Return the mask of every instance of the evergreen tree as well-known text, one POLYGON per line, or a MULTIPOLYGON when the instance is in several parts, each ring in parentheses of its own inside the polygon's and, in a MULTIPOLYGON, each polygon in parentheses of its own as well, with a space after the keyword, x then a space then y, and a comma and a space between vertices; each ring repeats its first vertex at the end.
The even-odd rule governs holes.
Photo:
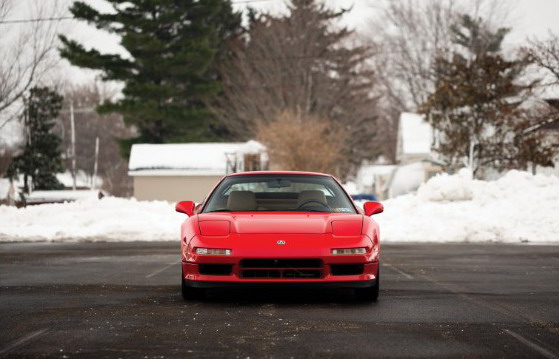
POLYGON ((136 142, 159 143, 210 139, 211 134, 209 129, 213 119, 211 112, 204 106, 205 101, 220 93, 220 82, 214 70, 216 61, 222 56, 224 41, 235 33, 240 26, 240 14, 234 13, 229 0, 132 0, 128 1, 107 0, 113 7, 112 13, 102 13, 81 1, 75 1, 70 9, 73 16, 94 25, 98 28, 120 36, 122 47, 129 53, 128 57, 112 54, 102 54, 94 49, 88 50, 82 45, 61 35, 62 46, 61 55, 75 65, 102 71, 104 80, 116 80, 124 83, 123 98, 116 102, 100 105, 99 112, 117 112, 123 115, 126 124, 136 126, 139 136, 131 140, 123 141, 123 153, 127 155, 131 144, 136 142))
MULTIPOLYGON (((484 167, 503 169, 518 166, 522 155, 523 141, 532 141, 525 130, 530 126, 530 121, 526 121, 527 115, 521 104, 535 83, 522 83, 521 79, 530 61, 527 57, 507 59, 501 54, 501 44, 508 30, 503 28, 493 31, 483 26, 481 19, 475 20, 467 16, 463 16, 460 23, 453 27, 454 42, 457 48, 448 55, 444 54, 436 58, 434 70, 438 77, 436 88, 422 108, 429 121, 441 135, 436 150, 445 157, 450 167, 469 166, 475 174, 484 167)), ((534 158, 541 158, 541 150, 534 158)))
POLYGON ((63 98, 56 92, 51 90, 47 87, 35 87, 30 90, 29 95, 25 100, 26 106, 24 116, 24 123, 27 136, 25 147, 22 154, 14 158, 8 170, 8 176, 12 178, 21 173, 24 177, 24 192, 29 193, 31 189, 46 190, 62 189, 63 185, 56 179, 56 173, 64 171, 61 154, 61 139, 52 131, 55 124, 55 120, 62 106, 63 98), (33 187, 29 189, 29 179, 33 187))

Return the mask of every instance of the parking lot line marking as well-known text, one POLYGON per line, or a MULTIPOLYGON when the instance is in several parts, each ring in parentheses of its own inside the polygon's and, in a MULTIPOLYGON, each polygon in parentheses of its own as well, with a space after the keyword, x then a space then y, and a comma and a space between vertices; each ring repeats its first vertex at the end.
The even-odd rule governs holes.
POLYGON ((394 266, 390 264, 386 263, 384 263, 384 266, 386 266, 409 279, 415 279, 412 276, 406 273, 394 266))
POLYGON ((509 335, 538 352, 545 357, 551 359, 558 359, 559 357, 538 345, 516 333, 510 330, 504 328, 504 332, 509 335))
POLYGON ((4 354, 21 345, 43 334, 49 329, 45 328, 31 333, 13 342, 9 345, 1 350, 0 349, 0 354, 4 354))
POLYGON ((181 262, 179 259, 179 261, 171 263, 162 268, 159 269, 145 276, 145 278, 150 278, 158 274, 175 265, 180 263, 181 262))

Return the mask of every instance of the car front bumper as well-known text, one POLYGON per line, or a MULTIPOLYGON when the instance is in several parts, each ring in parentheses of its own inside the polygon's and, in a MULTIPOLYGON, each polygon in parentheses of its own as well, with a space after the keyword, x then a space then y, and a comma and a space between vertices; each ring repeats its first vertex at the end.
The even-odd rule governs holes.
MULTIPOLYGON (((195 263, 182 261, 183 279, 190 285, 194 287, 254 286, 268 285, 275 286, 285 285, 298 286, 365 287, 374 285, 377 279, 379 266, 378 262, 364 262, 364 256, 334 256, 326 258, 311 258, 320 263, 311 268, 307 267, 286 266, 281 263, 275 267, 266 264, 257 268, 252 265, 247 267, 243 258, 213 257, 208 256, 200 259, 202 261, 195 263), (208 265, 214 268, 227 268, 223 272, 207 273, 208 265)), ((282 258, 272 259, 266 258, 267 261, 281 260, 296 261, 302 258, 282 258)))

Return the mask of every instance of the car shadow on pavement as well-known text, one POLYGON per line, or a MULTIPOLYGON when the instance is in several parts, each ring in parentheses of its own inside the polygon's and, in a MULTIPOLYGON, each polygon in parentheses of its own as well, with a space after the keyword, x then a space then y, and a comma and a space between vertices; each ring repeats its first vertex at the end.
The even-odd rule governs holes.
POLYGON ((364 305, 373 305, 376 303, 365 302, 357 300, 352 289, 344 288, 322 288, 318 289, 296 288, 214 288, 207 289, 204 297, 196 300, 183 300, 179 293, 174 299, 184 303, 229 304, 251 305, 254 304, 284 304, 288 305, 327 304, 364 305))

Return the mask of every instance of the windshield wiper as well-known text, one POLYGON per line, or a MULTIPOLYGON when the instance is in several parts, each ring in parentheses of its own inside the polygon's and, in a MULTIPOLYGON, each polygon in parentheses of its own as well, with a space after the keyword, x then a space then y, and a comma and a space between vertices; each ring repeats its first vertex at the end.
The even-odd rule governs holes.
POLYGON ((205 212, 206 213, 221 212, 231 212, 231 210, 227 209, 216 209, 216 210, 205 212))

